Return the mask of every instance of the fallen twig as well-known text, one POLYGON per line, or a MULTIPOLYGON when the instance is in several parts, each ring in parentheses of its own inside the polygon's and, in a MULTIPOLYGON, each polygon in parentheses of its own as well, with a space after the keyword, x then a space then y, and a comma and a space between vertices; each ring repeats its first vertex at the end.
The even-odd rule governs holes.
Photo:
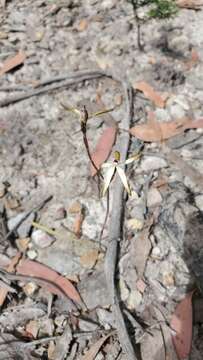
MULTIPOLYGON (((136 358, 135 352, 130 339, 119 303, 119 300, 116 288, 115 281, 116 267, 117 263, 118 251, 118 244, 121 238, 123 215, 124 188, 119 178, 115 178, 113 200, 113 205, 111 213, 111 219, 109 227, 109 238, 105 261, 105 271, 107 282, 108 289, 113 309, 119 340, 123 349, 126 353, 128 360, 135 360, 136 358)), ((122 127, 128 130, 130 126, 130 124, 132 117, 132 88, 125 85, 125 95, 127 106, 127 116, 123 120, 122 127)), ((126 160, 129 144, 129 136, 127 133, 123 133, 120 142, 120 148, 123 155, 123 160, 126 160)))
POLYGON ((52 195, 50 195, 50 196, 43 200, 39 205, 32 209, 26 212, 24 216, 12 229, 12 230, 9 231, 4 238, 4 240, 7 240, 18 228, 30 215, 32 213, 40 210, 44 207, 46 203, 50 201, 52 199, 52 195))
POLYGON ((64 87, 70 86, 75 84, 81 82, 88 80, 99 78, 105 76, 109 76, 101 71, 88 71, 86 72, 79 72, 74 74, 68 75, 54 77, 43 81, 39 84, 37 89, 27 90, 29 91, 24 92, 21 94, 13 95, 7 98, 0 101, 0 107, 8 106, 9 105, 29 98, 35 96, 64 87), (62 79, 65 78, 64 82, 58 79, 60 79, 64 80, 62 79), (49 84, 52 83, 51 85, 47 85, 47 84, 49 84), (48 86, 41 87, 45 85, 46 85, 48 86))

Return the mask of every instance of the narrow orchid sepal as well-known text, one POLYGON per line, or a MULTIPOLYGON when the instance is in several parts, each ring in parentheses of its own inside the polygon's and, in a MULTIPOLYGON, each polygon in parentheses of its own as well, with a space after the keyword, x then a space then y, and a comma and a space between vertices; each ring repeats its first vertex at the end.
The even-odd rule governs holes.
POLYGON ((121 167, 117 166, 116 169, 123 184, 125 188, 129 195, 131 195, 131 191, 130 188, 128 184, 127 178, 124 171, 121 167))

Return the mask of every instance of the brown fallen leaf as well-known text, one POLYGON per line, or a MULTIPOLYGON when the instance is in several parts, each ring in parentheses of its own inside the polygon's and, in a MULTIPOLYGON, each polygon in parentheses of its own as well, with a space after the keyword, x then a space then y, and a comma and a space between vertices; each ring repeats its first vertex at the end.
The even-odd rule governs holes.
POLYGON ((148 117, 148 121, 146 124, 136 125, 130 129, 130 134, 144 141, 151 142, 161 141, 166 140, 172 137, 182 133, 188 129, 203 128, 203 118, 196 120, 192 120, 186 117, 181 118, 174 121, 165 122, 163 123, 159 122, 155 119, 155 115, 153 112, 149 112, 148 117))
POLYGON ((46 289, 51 292, 58 295, 64 295, 76 302, 81 304, 81 299, 79 294, 75 288, 70 281, 66 278, 60 275, 52 269, 38 262, 27 259, 21 260, 17 267, 17 274, 22 275, 33 277, 33 280, 46 289))
MULTIPOLYGON (((13 272, 15 269, 15 267, 19 261, 21 257, 21 253, 18 252, 13 258, 12 258, 10 263, 6 269, 9 272, 13 272)), ((3 288, 0 288, 0 306, 2 306, 6 298, 8 292, 9 291, 3 288)))
POLYGON ((190 353, 192 341, 192 320, 193 322, 192 298, 194 291, 193 291, 189 293, 185 296, 185 297, 177 306, 171 320, 170 325, 171 327, 176 333, 172 338, 176 351, 178 356, 180 360, 187 358, 190 353))
POLYGON ((81 357, 81 360, 94 360, 100 349, 106 340, 116 332, 113 331, 111 332, 105 336, 101 338, 95 343, 91 346, 91 347, 86 353, 86 354, 81 357))
MULTIPOLYGON (((91 154, 93 161, 98 169, 100 169, 101 165, 106 161, 110 154, 113 146, 116 139, 117 131, 117 127, 113 126, 114 127, 109 127, 104 130, 99 140, 93 153, 91 154)), ((91 177, 95 176, 97 172, 91 163, 91 177)))
POLYGON ((159 93, 154 90, 152 86, 147 83, 143 81, 137 83, 133 86, 135 90, 138 90, 144 93, 145 97, 146 97, 154 103, 157 107, 164 108, 165 106, 165 101, 166 101, 159 93))
POLYGON ((200 10, 203 5, 203 0, 176 0, 177 6, 181 8, 184 8, 196 10, 200 10))
POLYGON ((7 59, 4 63, 1 69, 0 70, 0 76, 11 70, 16 67, 20 65, 24 62, 26 58, 26 54, 24 52, 20 51, 13 57, 7 59))

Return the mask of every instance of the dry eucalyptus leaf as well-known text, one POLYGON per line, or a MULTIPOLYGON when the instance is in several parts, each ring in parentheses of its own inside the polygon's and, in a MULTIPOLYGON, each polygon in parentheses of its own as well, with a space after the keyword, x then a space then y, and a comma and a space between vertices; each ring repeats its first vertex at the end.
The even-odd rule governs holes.
POLYGON ((6 60, 3 65, 1 69, 0 70, 0 76, 11 70, 16 67, 20 65, 25 61, 26 57, 25 53, 24 53, 20 51, 13 57, 6 60))
MULTIPOLYGON (((92 154, 92 158, 97 168, 99 169, 104 162, 106 161, 110 154, 113 146, 116 139, 117 131, 117 127, 107 127, 103 132, 99 140, 93 153, 92 154)), ((95 176, 97 172, 91 163, 91 176, 95 176)))
POLYGON ((144 93, 145 96, 154 103, 157 107, 164 108, 165 106, 165 99, 163 99, 159 93, 154 90, 152 86, 147 83, 143 81, 137 83, 133 86, 135 90, 138 90, 144 93))

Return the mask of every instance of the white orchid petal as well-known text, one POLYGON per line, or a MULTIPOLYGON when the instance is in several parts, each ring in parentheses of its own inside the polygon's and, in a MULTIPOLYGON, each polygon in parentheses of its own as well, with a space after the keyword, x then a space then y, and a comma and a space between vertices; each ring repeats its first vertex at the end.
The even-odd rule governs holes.
POLYGON ((104 168, 108 168, 114 166, 114 164, 112 163, 106 162, 102 164, 101 167, 104 168))
POLYGON ((122 182, 125 188, 129 195, 131 195, 131 191, 128 184, 127 178, 124 171, 121 167, 117 166, 117 168, 116 168, 122 182))
POLYGON ((113 166, 109 168, 105 175, 104 180, 104 186, 102 194, 102 196, 104 196, 109 186, 115 172, 115 168, 116 170, 115 166, 113 166))

